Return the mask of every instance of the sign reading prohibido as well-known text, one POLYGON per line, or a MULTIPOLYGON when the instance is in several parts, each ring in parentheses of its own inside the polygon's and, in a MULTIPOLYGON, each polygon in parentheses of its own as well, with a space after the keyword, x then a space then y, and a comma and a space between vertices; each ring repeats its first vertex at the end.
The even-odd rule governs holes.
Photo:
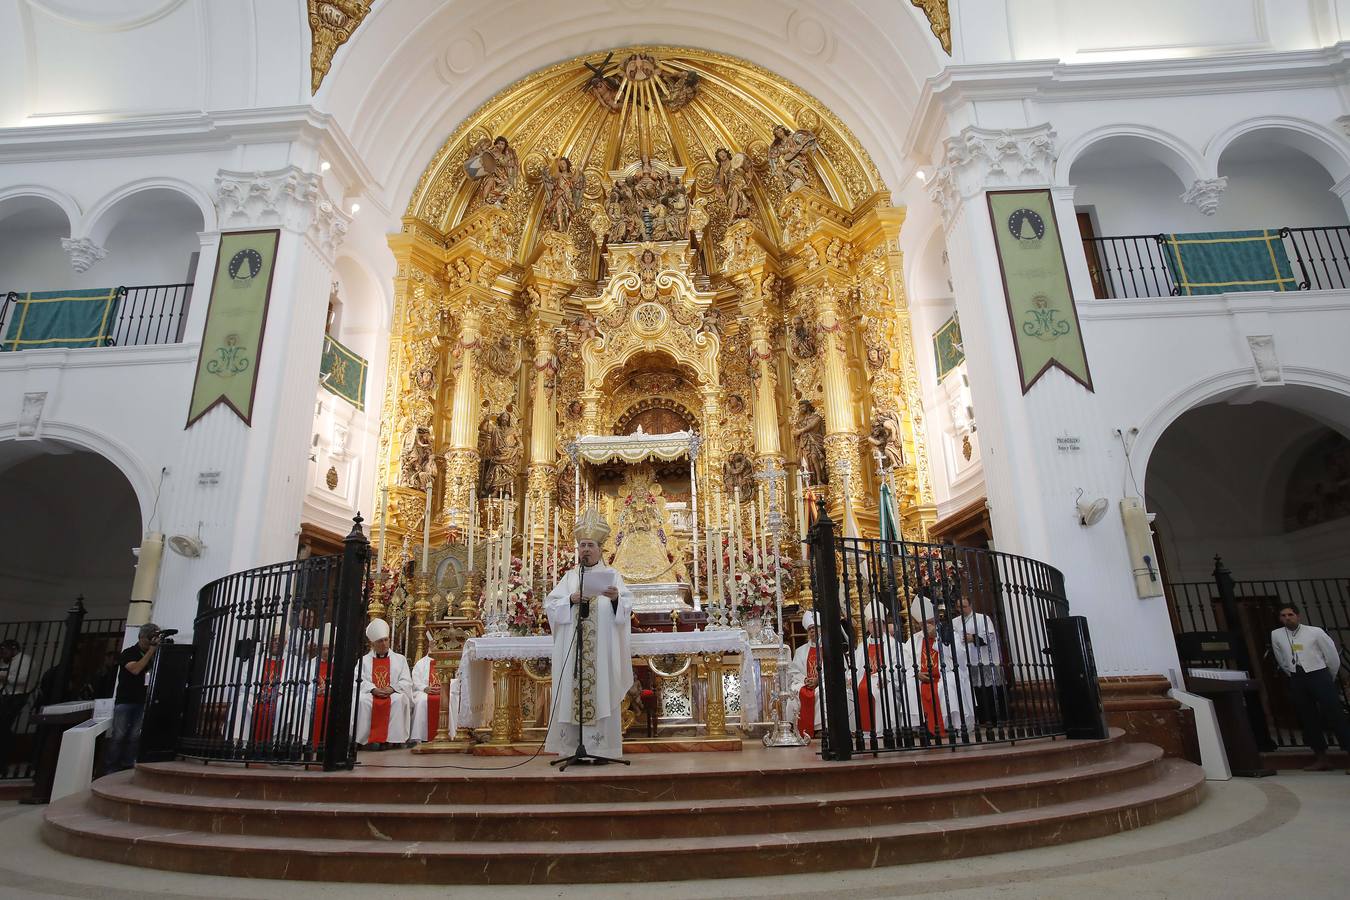
POLYGON ((1050 191, 1046 190, 991 191, 987 195, 1024 395, 1051 366, 1060 369, 1089 390, 1093 389, 1050 191))
POLYGON ((227 405, 247 424, 251 425, 251 416, 279 236, 279 230, 222 233, 187 424, 188 428, 217 404, 227 405))

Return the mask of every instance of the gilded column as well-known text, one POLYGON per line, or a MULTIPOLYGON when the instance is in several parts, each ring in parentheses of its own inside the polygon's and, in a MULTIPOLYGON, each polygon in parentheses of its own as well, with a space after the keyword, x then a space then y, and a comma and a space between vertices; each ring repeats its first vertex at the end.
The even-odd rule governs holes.
POLYGON ((554 491, 556 412, 555 408, 556 384, 559 362, 556 351, 556 338, 559 316, 538 311, 532 318, 531 325, 534 341, 533 376, 530 434, 530 450, 527 495, 532 506, 529 520, 532 524, 533 537, 547 539, 548 535, 544 533, 549 495, 554 491))
POLYGON ((827 281, 820 285, 814 296, 817 316, 816 323, 822 357, 822 380, 826 429, 825 446, 827 461, 830 471, 830 494, 832 503, 843 507, 845 484, 855 511, 862 498, 862 478, 857 466, 860 441, 847 369, 847 357, 838 299, 839 294, 846 290, 846 285, 827 281))
POLYGON ((463 305, 459 332, 453 351, 456 378, 452 402, 450 428, 446 454, 447 487, 446 502, 454 510, 468 510, 470 493, 476 489, 479 456, 477 448, 478 398, 476 371, 479 364, 478 355, 481 348, 482 307, 470 296, 463 305))

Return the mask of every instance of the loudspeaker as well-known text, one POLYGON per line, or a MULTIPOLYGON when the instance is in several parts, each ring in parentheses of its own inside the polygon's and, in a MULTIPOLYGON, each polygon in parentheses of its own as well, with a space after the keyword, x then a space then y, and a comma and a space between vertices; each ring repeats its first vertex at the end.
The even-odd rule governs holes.
POLYGON ((1055 683, 1066 734, 1069 738, 1088 739, 1105 739, 1108 734, 1087 621, 1082 615, 1048 619, 1047 624, 1055 683))
POLYGON ((140 744, 136 758, 138 762, 155 762, 175 759, 180 729, 186 707, 187 691, 195 649, 193 645, 166 644, 160 647, 156 657, 143 720, 140 744))

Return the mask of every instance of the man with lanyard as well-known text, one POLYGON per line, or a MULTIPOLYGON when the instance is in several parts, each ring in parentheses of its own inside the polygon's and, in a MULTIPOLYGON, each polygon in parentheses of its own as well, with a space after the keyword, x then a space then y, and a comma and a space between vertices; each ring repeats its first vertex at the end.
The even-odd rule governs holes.
POLYGON ((1292 604, 1285 604, 1279 611, 1281 626, 1271 633, 1271 644, 1278 667, 1289 677, 1289 692, 1295 706, 1306 743, 1314 751, 1315 761, 1305 768, 1310 771, 1328 771, 1332 768, 1326 756, 1327 746, 1324 732, 1329 728, 1335 733, 1343 751, 1350 752, 1350 729, 1336 685, 1340 664, 1339 654, 1333 640, 1319 627, 1301 624, 1299 610, 1292 604))

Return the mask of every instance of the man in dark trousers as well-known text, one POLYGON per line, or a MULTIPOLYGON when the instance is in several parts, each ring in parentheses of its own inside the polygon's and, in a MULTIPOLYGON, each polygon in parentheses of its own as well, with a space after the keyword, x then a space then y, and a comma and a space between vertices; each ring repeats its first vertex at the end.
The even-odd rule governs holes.
POLYGON ((137 643, 124 649, 118 659, 119 668, 114 701, 114 712, 104 773, 109 774, 129 768, 134 764, 141 731, 146 697, 146 687, 152 662, 160 643, 160 628, 151 622, 140 627, 137 643))
POLYGON ((1335 733, 1343 751, 1350 752, 1350 724, 1347 720, 1336 683, 1341 668, 1339 655, 1332 639, 1321 628, 1301 623, 1298 609, 1292 604, 1286 604, 1279 611, 1281 626, 1271 633, 1271 644, 1278 667, 1289 677, 1289 688, 1306 742, 1315 754, 1315 762, 1305 769, 1312 771, 1329 771, 1331 767, 1326 755, 1325 731, 1329 729, 1335 733))

